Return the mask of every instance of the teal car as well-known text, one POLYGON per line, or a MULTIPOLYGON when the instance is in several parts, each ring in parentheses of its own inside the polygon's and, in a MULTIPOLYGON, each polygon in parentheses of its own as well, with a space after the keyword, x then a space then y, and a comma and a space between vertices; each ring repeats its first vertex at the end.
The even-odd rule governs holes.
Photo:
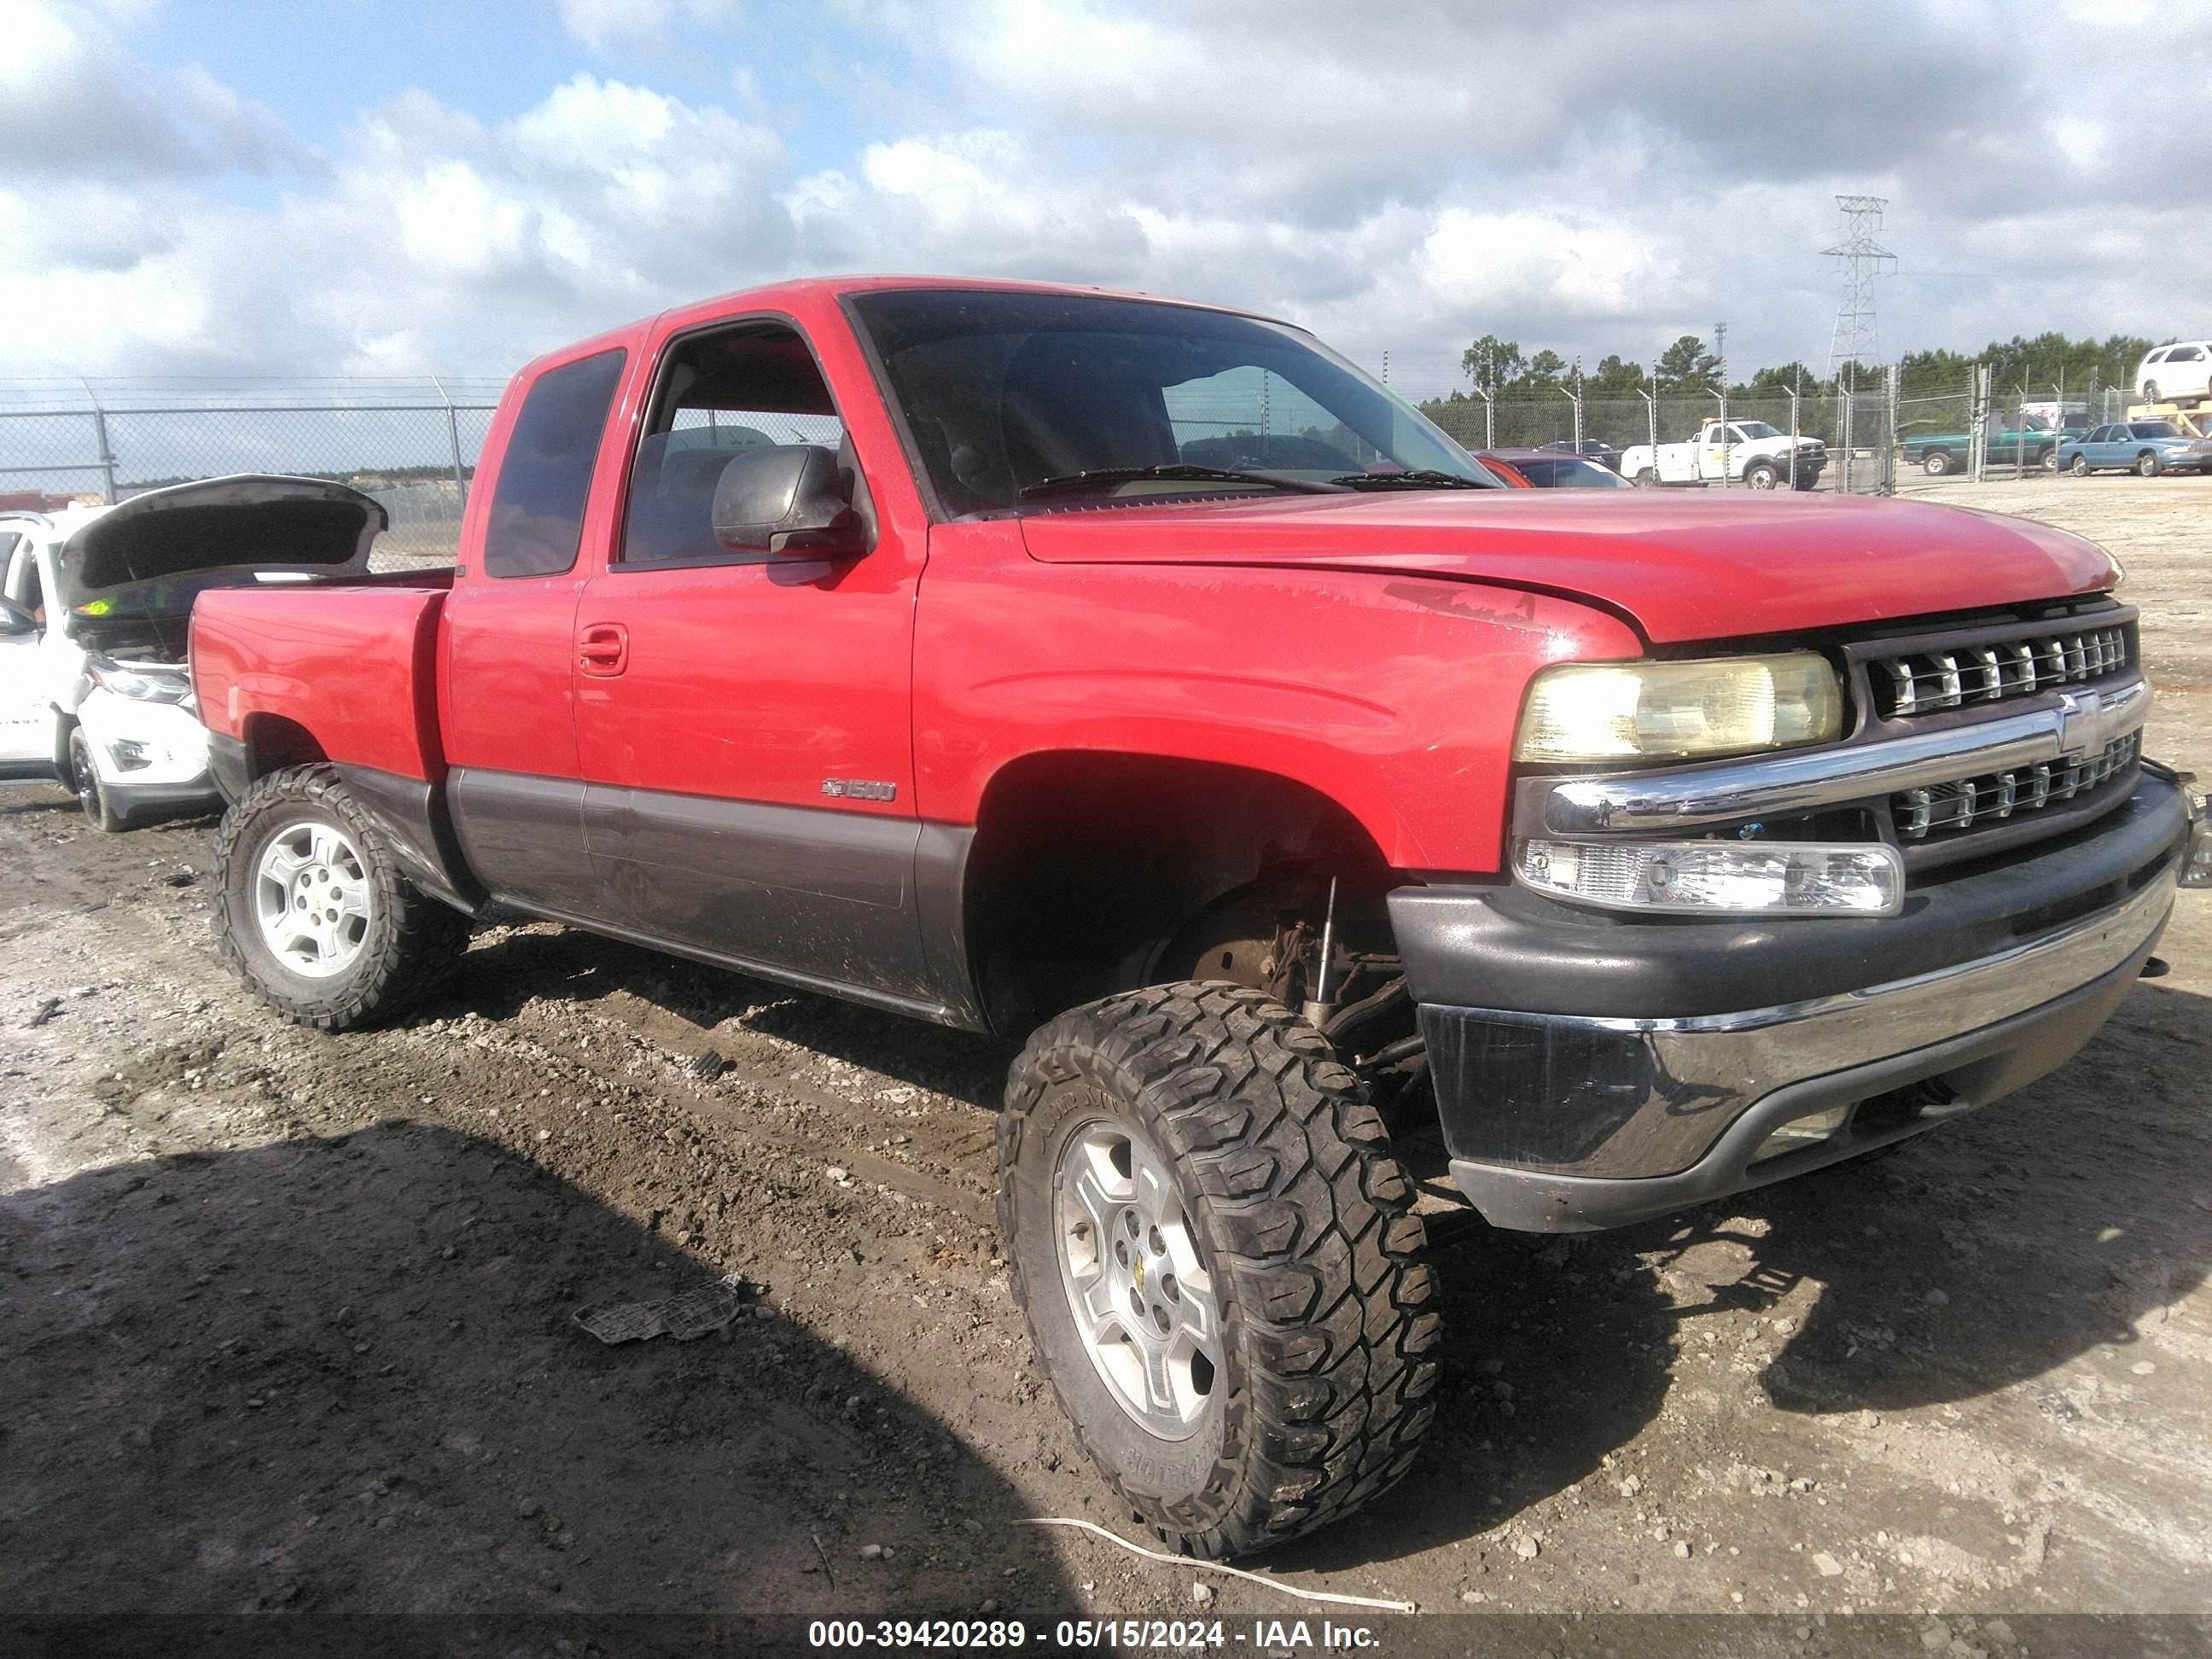
POLYGON ((2147 477, 2173 471, 2212 471, 2212 441, 2187 436, 2170 422, 2151 420, 2106 423, 2092 428, 2084 437, 2061 445, 2059 467, 2077 477, 2099 470, 2128 469, 2147 477))
MULTIPOLYGON (((1984 459, 1988 465, 2045 469, 2052 464, 2057 447, 2068 434, 2048 425, 2038 416, 2029 416, 2017 427, 1990 431, 1984 438, 1984 459)), ((1973 435, 1964 431, 1915 434, 1902 441, 1902 458, 1907 465, 1919 465, 1931 477, 1941 477, 1966 469, 1972 452, 1973 435)))

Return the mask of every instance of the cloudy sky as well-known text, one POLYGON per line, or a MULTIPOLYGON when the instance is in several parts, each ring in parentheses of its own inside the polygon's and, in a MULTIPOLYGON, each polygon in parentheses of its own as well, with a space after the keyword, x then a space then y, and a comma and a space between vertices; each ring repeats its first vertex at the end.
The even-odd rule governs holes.
POLYGON ((537 350, 666 304, 793 273, 879 270, 1001 274, 1099 283, 1238 304, 1301 320, 1417 393, 1455 384, 1460 348, 1486 331, 1574 353, 1649 357, 1676 335, 1727 320, 1733 364, 1826 357, 1837 305, 1834 192, 1887 195, 1886 239, 1903 264, 1879 295, 1884 352, 2044 330, 2200 334, 2212 330, 2212 4, 1923 0, 1861 4, 1596 3, 1548 8, 1334 0, 560 0, 537 6, 473 0, 0 0, 0 374, 502 374, 537 350))

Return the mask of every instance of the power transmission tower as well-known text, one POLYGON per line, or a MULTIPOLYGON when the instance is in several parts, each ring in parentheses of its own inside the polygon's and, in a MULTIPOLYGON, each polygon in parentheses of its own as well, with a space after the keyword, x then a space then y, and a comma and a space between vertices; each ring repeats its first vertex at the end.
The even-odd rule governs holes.
POLYGON ((1838 259, 1844 270, 1844 297, 1836 319, 1827 368, 1828 378, 1834 379, 1842 365, 1878 363, 1880 359, 1874 291, 1875 278, 1895 271, 1898 258, 1876 240, 1887 199, 1871 195, 1838 195, 1835 198, 1843 217, 1844 240, 1822 252, 1824 257, 1838 259))

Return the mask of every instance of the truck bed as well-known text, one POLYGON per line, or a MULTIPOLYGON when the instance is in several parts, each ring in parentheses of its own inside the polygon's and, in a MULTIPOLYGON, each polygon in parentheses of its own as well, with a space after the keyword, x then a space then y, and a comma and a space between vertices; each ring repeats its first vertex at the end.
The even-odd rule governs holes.
POLYGON ((439 781, 447 769, 438 728, 436 648, 441 614, 453 579, 450 569, 397 573, 338 586, 313 583, 210 592, 202 595, 193 611, 192 676, 204 722, 212 732, 257 747, 283 746, 289 725, 310 733, 325 758, 423 781, 439 781))

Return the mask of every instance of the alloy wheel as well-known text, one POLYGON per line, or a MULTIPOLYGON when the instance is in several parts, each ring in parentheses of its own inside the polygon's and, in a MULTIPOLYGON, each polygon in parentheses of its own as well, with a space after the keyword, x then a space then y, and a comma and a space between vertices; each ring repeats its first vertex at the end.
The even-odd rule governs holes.
POLYGON ((1214 1283, 1199 1258, 1189 1217, 1164 1160, 1148 1142, 1121 1124, 1100 1120, 1083 1127, 1067 1141, 1054 1182, 1054 1211, 1062 1284, 1084 1347, 1118 1405, 1149 1433, 1177 1441, 1197 1432, 1212 1404, 1223 1352, 1214 1283))
POLYGON ((346 835, 327 822, 301 821, 285 827, 267 843, 256 868, 253 900, 263 942, 283 967, 306 978, 327 978, 344 972, 360 955, 368 934, 373 907, 369 879, 359 852, 346 835))

